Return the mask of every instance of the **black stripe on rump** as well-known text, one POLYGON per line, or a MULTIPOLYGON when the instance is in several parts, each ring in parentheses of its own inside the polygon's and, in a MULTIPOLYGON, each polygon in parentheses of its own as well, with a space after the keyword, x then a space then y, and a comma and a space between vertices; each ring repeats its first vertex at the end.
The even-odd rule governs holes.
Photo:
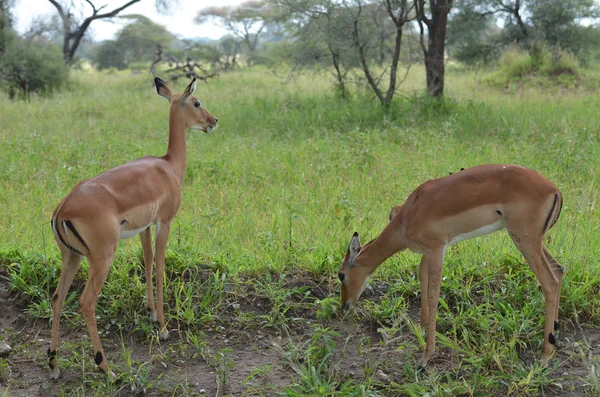
POLYGON ((553 205, 548 215, 543 228, 543 232, 545 232, 548 230, 548 226, 552 215, 557 204, 558 198, 558 194, 555 194, 553 205))
MULTIPOLYGON (((557 214, 552 223, 550 226, 551 229, 558 220, 560 216, 562 209, 563 204, 562 195, 560 195, 559 200, 559 208, 557 214)), ((558 194, 557 195, 558 197, 558 194)))
POLYGON ((74 226, 70 220, 65 220, 67 221, 64 221, 66 225, 80 242, 82 243, 85 248, 89 251, 89 249, 87 245, 83 239, 74 227, 74 226))
POLYGON ((64 246, 72 251, 81 255, 84 255, 80 251, 73 247, 68 244, 64 239, 60 232, 60 227, 56 226, 55 230, 60 240, 64 246))

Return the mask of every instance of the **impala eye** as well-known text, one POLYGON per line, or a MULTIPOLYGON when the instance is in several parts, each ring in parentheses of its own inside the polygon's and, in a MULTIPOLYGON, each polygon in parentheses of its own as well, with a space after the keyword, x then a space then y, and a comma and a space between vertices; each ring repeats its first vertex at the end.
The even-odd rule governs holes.
POLYGON ((200 102, 198 101, 197 100, 194 104, 194 105, 196 108, 200 108, 201 106, 200 102))

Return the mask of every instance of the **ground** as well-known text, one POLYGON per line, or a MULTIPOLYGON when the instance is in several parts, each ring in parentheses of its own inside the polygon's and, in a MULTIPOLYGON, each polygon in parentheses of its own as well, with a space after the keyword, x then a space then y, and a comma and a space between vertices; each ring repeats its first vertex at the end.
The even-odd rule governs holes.
MULTIPOLYGON (((397 333, 388 325, 377 323, 360 311, 355 318, 336 316, 328 320, 319 320, 300 306, 285 313, 289 321, 283 327, 258 327, 245 320, 251 312, 268 313, 267 303, 249 291, 218 322, 194 333, 184 329, 171 329, 169 341, 159 343, 155 338, 147 339, 141 335, 111 332, 101 335, 107 355, 121 381, 118 385, 104 385, 104 376, 94 368, 86 331, 81 327, 62 325, 59 351, 62 374, 58 381, 50 381, 45 352, 50 340, 50 328, 47 322, 30 320, 26 314, 27 298, 9 294, 7 281, 0 281, 0 303, 3 313, 0 319, 0 329, 13 349, 6 366, 0 367, 0 392, 10 396, 87 395, 146 395, 150 396, 179 395, 207 396, 276 395, 287 387, 310 379, 310 360, 316 360, 311 367, 330 366, 328 373, 339 377, 340 388, 346 381, 359 382, 364 379, 384 395, 396 395, 394 387, 410 381, 398 369, 414 361, 420 350, 418 339, 411 332, 397 333)), ((540 395, 553 396, 586 396, 591 367, 596 364, 594 356, 600 353, 600 331, 567 323, 560 332, 558 350, 549 369, 548 377, 556 379, 540 395)), ((445 347, 438 341, 438 351, 426 371, 468 378, 469 366, 461 362, 461 353, 445 347)), ((308 292, 300 301, 313 296, 322 300, 328 293, 328 280, 304 282, 308 292)), ((366 298, 376 302, 385 291, 386 285, 373 285, 366 293, 366 298)), ((414 321, 418 321, 419 301, 411 299, 407 313, 414 321)), ((529 365, 533 364, 537 352, 523 351, 518 356, 529 365)), ((291 278, 288 283, 299 288, 303 281, 299 278, 291 278)), ((482 395, 507 395, 504 391, 482 395)), ((314 393, 318 396, 318 384, 314 384, 314 393)), ((509 394, 523 395, 517 391, 509 394)))

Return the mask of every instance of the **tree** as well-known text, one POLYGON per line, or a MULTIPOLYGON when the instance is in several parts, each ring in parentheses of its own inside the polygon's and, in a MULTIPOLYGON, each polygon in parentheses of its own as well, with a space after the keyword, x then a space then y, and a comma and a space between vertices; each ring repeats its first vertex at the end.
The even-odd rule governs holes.
MULTIPOLYGON (((296 67, 322 66, 331 70, 336 80, 336 90, 343 98, 348 95, 347 85, 351 79, 364 81, 384 107, 389 107, 399 85, 397 75, 403 52, 404 29, 414 17, 412 1, 398 0, 354 0, 343 2, 332 0, 279 0, 278 5, 287 17, 287 25, 292 34, 290 54, 296 67)), ((411 57, 410 52, 404 60, 410 63, 411 57)))
POLYGON ((12 99, 17 96, 27 98, 33 93, 49 93, 64 83, 68 76, 68 69, 63 61, 60 49, 56 46, 28 40, 19 37, 15 35, 6 48, 0 62, 0 73, 2 85, 12 99))
POLYGON ((425 0, 414 0, 418 23, 420 31, 420 42, 425 60, 427 87, 427 91, 430 96, 438 99, 443 96, 445 72, 445 65, 444 61, 446 34, 447 29, 448 15, 452 6, 453 0, 429 0, 429 8, 430 18, 426 14, 425 0), (427 44, 425 44, 425 26, 427 29, 427 44))
MULTIPOLYGON (((493 48, 497 54, 503 46, 516 44, 525 49, 531 49, 543 44, 568 50, 582 57, 588 51, 596 48, 598 44, 598 37, 593 26, 582 26, 581 21, 585 19, 592 20, 600 16, 597 4, 592 0, 455 0, 454 6, 456 10, 449 24, 455 26, 449 29, 454 33, 460 31, 459 36, 470 36, 469 40, 464 40, 457 46, 462 47, 460 51, 475 53, 481 48, 493 48), (494 19, 502 21, 503 29, 492 35, 483 35, 474 28, 484 20, 488 23, 494 23, 494 19)), ((452 45, 458 45, 455 41, 452 45)))
MULTIPOLYGON (((413 19, 411 15, 414 4, 406 0, 384 0, 376 6, 371 8, 371 13, 375 22, 372 26, 378 27, 377 21, 381 21, 382 13, 387 15, 393 23, 394 28, 394 46, 390 64, 389 81, 385 94, 379 83, 383 76, 376 79, 367 59, 366 50, 370 40, 361 39, 361 35, 359 31, 359 19, 362 8, 362 4, 359 0, 357 17, 354 21, 353 26, 353 40, 354 46, 358 52, 361 66, 365 76, 369 84, 384 107, 390 106, 397 87, 397 73, 402 45, 403 30, 405 25, 413 19), (383 10, 378 7, 382 6, 383 10)), ((371 34, 366 37, 376 37, 375 41, 379 41, 380 53, 378 59, 381 66, 385 57, 381 49, 384 45, 385 36, 371 34)), ((385 30, 378 29, 380 32, 385 30)))
POLYGON ((99 69, 103 69, 111 67, 115 67, 119 69, 124 69, 133 62, 148 61, 152 60, 154 51, 157 45, 164 47, 168 47, 176 40, 175 36, 171 33, 163 26, 155 23, 146 17, 140 15, 128 16, 135 21, 123 27, 116 35, 115 40, 106 41, 96 48, 93 58, 95 63, 99 69))
MULTIPOLYGON (((56 9, 62 22, 63 40, 62 48, 64 60, 68 63, 72 63, 76 52, 85 34, 93 21, 101 19, 108 19, 116 17, 120 12, 142 0, 131 0, 119 7, 113 9, 107 12, 102 12, 107 5, 98 7, 90 0, 48 0, 56 9), (83 9, 86 4, 91 10, 91 16, 83 17, 83 9)), ((166 9, 170 3, 170 0, 156 0, 156 7, 159 9, 166 9)))
POLYGON ((214 21, 226 29, 244 43, 249 53, 248 61, 249 65, 253 62, 260 35, 263 32, 269 21, 276 19, 273 7, 261 0, 248 0, 237 6, 216 6, 204 8, 199 11, 194 20, 198 24, 202 24, 208 21, 214 21))
POLYGON ((60 51, 57 47, 45 43, 22 38, 17 35, 12 28, 12 20, 9 8, 11 4, 6 0, 0 0, 0 87, 8 93, 10 98, 19 97, 28 98, 30 94, 50 92, 65 82, 68 76, 68 71, 62 59, 60 51))
POLYGON ((600 16, 598 5, 592 0, 530 0, 526 2, 530 17, 530 23, 537 37, 541 39, 551 46, 557 46, 577 52, 586 47, 590 44, 595 47, 597 43, 589 43, 586 39, 586 27, 582 26, 580 22, 584 19, 593 19, 600 16))
POLYGON ((12 27, 12 18, 10 12, 10 5, 8 0, 0 0, 0 56, 3 54, 9 41, 14 34, 12 27))
POLYGON ((295 71, 307 68, 315 69, 322 68, 329 70, 333 68, 332 72, 334 76, 336 92, 343 98, 348 97, 347 78, 352 69, 360 66, 356 52, 353 48, 353 11, 332 0, 324 0, 318 3, 293 0, 280 0, 278 4, 287 16, 288 30, 291 34, 287 56, 293 64, 295 71))

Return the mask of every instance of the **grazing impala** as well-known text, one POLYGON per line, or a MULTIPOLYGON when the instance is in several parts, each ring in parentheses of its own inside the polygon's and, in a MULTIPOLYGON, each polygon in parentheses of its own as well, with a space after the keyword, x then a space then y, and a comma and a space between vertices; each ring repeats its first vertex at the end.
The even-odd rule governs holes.
POLYGON ((376 239, 362 247, 357 232, 352 238, 338 274, 342 285, 341 299, 343 309, 352 308, 361 294, 370 276, 380 264, 393 255, 406 249, 423 255, 418 269, 421 289, 421 328, 428 328, 425 352, 419 363, 422 368, 428 363, 435 351, 436 318, 445 250, 451 244, 506 228, 515 245, 523 255, 541 283, 546 304, 546 313, 544 331, 544 343, 541 360, 542 365, 546 365, 549 357, 553 351, 558 327, 558 311, 563 269, 543 245, 542 236, 557 222, 562 206, 562 195, 554 185, 535 171, 516 165, 482 165, 422 184, 410 195, 404 204, 393 208, 390 214, 390 222, 376 239))
POLYGON ((62 201, 54 211, 51 222, 55 239, 62 254, 62 265, 60 281, 52 297, 53 315, 51 342, 48 352, 51 377, 57 380, 60 374, 56 357, 60 317, 65 298, 83 257, 89 260, 89 275, 79 302, 93 346, 96 365, 113 380, 115 375, 109 369, 99 336, 96 323, 95 306, 100 292, 109 272, 119 240, 140 234, 144 257, 146 278, 147 308, 152 319, 158 321, 160 336, 164 341, 168 338, 163 309, 163 291, 165 252, 171 224, 180 204, 181 187, 186 165, 186 129, 191 128, 208 132, 217 127, 217 119, 205 110, 192 94, 195 87, 195 78, 181 94, 174 94, 162 79, 155 78, 155 86, 158 94, 170 101, 168 153, 161 157, 147 156, 119 166, 78 184, 62 201), (154 302, 152 265, 153 259, 151 229, 152 224, 156 225, 155 251, 156 275, 156 307, 154 302))

